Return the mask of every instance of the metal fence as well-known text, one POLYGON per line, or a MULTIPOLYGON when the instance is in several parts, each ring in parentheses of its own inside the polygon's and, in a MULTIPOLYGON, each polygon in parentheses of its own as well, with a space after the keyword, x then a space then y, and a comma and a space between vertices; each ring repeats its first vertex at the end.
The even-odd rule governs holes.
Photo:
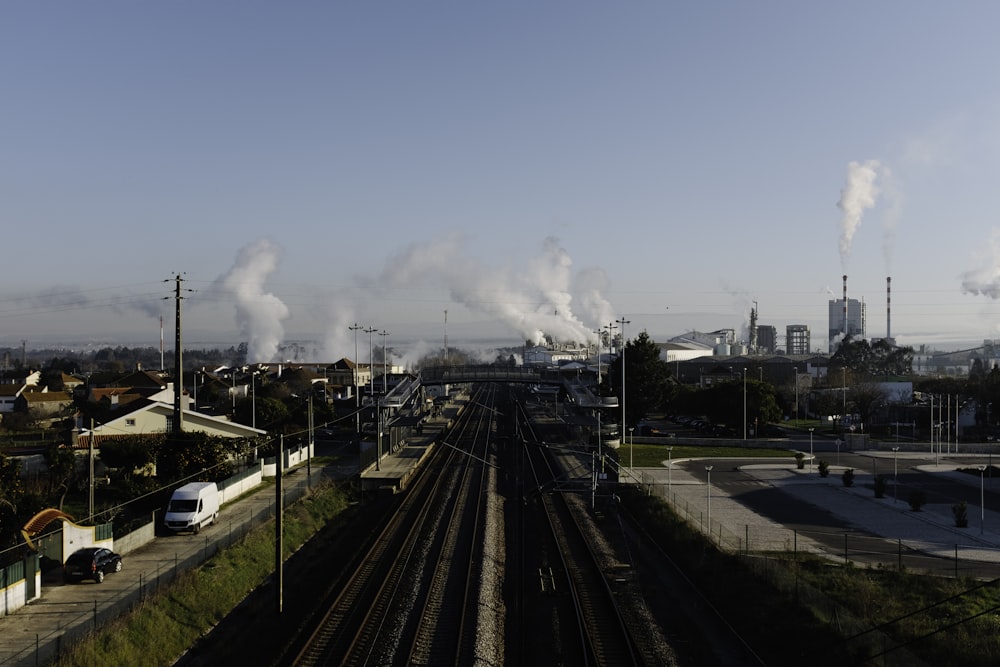
POLYGON ((730 553, 747 555, 779 552, 795 554, 806 553, 828 558, 835 562, 952 577, 1000 578, 1000 549, 983 545, 906 540, 867 535, 852 531, 808 531, 787 529, 777 525, 765 526, 746 524, 740 526, 724 523, 709 515, 710 507, 706 502, 694 503, 662 486, 648 485, 649 492, 664 498, 678 515, 707 534, 719 548, 730 553))
MULTIPOLYGON (((275 517, 275 498, 273 493, 268 504, 257 509, 250 508, 244 513, 233 513, 229 518, 227 531, 217 531, 213 538, 202 532, 203 543, 195 553, 182 558, 176 552, 173 558, 160 559, 154 569, 141 572, 137 584, 114 598, 95 599, 92 607, 56 627, 35 634, 33 645, 1 660, 0 665, 14 667, 34 667, 47 664, 59 658, 65 649, 141 604, 148 598, 156 594, 161 587, 173 581, 182 573, 200 565, 224 549, 239 541, 251 531, 275 517)), ((292 484, 286 480, 282 490, 282 502, 285 507, 307 495, 311 486, 310 479, 301 479, 292 484)), ((312 476, 317 479, 322 474, 318 472, 312 476)))

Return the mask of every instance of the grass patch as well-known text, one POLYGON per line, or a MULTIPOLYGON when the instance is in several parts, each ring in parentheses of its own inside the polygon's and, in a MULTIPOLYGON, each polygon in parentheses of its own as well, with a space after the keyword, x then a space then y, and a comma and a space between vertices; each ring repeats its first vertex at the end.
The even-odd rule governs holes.
MULTIPOLYGON (((274 534, 273 520, 249 533, 243 540, 220 552, 200 567, 184 573, 135 610, 110 623, 95 634, 73 646, 55 665, 65 667, 104 664, 137 665, 171 665, 186 650, 223 618, 274 570, 274 534)), ((348 506, 348 499, 343 491, 331 484, 324 484, 316 487, 311 495, 286 508, 283 520, 285 558, 348 506)))

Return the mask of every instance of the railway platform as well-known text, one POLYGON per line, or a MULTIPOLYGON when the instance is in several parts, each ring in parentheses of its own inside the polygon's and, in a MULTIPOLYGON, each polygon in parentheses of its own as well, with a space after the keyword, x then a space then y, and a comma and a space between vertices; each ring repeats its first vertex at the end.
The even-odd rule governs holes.
POLYGON ((394 451, 384 455, 380 459, 362 471, 360 476, 362 487, 365 492, 378 491, 397 493, 405 489, 413 475, 454 422, 455 418, 461 413, 468 401, 467 397, 461 396, 450 401, 437 415, 427 418, 421 428, 421 432, 408 437, 405 443, 394 451))

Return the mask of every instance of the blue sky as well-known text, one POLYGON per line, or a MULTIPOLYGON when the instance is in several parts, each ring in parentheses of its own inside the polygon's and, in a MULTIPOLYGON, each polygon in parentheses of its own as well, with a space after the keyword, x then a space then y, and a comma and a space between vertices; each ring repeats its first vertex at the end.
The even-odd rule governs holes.
POLYGON ((95 338, 157 345, 162 314, 172 342, 174 275, 183 274, 185 340, 193 345, 247 341, 262 362, 282 340, 313 338, 324 356, 354 356, 353 322, 375 326, 397 341, 459 344, 473 338, 522 340, 543 331, 561 337, 584 336, 620 317, 629 318, 628 337, 645 328, 656 341, 694 329, 746 328, 754 301, 763 325, 808 324, 815 348, 826 348, 828 299, 841 297, 845 273, 850 297, 866 301, 868 335, 886 335, 886 277, 892 275, 892 333, 900 343, 958 350, 1000 336, 1000 239, 997 235, 1000 162, 999 4, 988 2, 754 2, 644 3, 550 2, 21 2, 0 6, 0 215, 3 221, 3 279, 0 283, 0 346, 95 338))

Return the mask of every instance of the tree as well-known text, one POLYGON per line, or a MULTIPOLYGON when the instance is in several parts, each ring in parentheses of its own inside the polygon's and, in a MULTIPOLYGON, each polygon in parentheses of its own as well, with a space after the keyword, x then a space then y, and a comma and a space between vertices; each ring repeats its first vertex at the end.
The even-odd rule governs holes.
POLYGON ((185 478, 202 473, 198 478, 203 481, 209 481, 222 479, 232 474, 231 460, 247 455, 251 445, 250 441, 238 438, 227 438, 219 436, 212 436, 200 431, 169 434, 160 450, 157 461, 158 477, 167 480, 185 478))
POLYGON ((831 391, 815 391, 810 394, 809 401, 809 409, 811 414, 827 417, 843 413, 843 403, 840 391, 831 391))
POLYGON ((278 398, 257 396, 256 398, 245 398, 237 402, 233 421, 246 425, 254 425, 258 428, 268 430, 278 431, 288 422, 291 413, 285 402, 278 398))
POLYGON ((76 479, 76 457, 71 448, 58 445, 52 445, 45 452, 43 456, 47 467, 48 483, 48 494, 60 493, 58 508, 62 510, 66 494, 70 491, 76 479))
POLYGON ((849 369, 852 373, 861 376, 873 376, 884 377, 912 374, 912 361, 913 351, 912 347, 897 347, 884 340, 878 340, 872 343, 865 339, 856 340, 849 334, 843 339, 830 359, 830 366, 849 369))
POLYGON ((745 416, 748 426, 754 425, 758 428, 765 424, 778 421, 781 415, 773 385, 755 380, 748 380, 744 383, 742 379, 737 381, 716 383, 703 389, 697 390, 688 398, 689 404, 695 408, 690 411, 696 414, 703 415, 714 424, 725 425, 742 436, 745 416))
POLYGON ((0 525, 6 526, 8 520, 16 513, 18 503, 24 492, 20 476, 21 462, 17 459, 0 453, 0 525))
POLYGON ((131 478, 135 471, 155 463, 158 451, 162 447, 164 440, 163 435, 136 435, 101 443, 100 450, 100 458, 108 468, 119 470, 126 480, 131 478))
POLYGON ((848 391, 848 400, 858 414, 862 424, 872 424, 877 410, 886 404, 889 395, 877 382, 869 381, 863 381, 852 384, 848 391))
POLYGON ((604 389, 617 396, 622 397, 622 356, 625 361, 625 419, 627 424, 635 424, 643 417, 657 410, 661 409, 669 392, 669 380, 670 376, 668 364, 660 358, 660 349, 652 340, 646 331, 641 331, 635 339, 627 342, 623 354, 609 364, 603 383, 604 389))

